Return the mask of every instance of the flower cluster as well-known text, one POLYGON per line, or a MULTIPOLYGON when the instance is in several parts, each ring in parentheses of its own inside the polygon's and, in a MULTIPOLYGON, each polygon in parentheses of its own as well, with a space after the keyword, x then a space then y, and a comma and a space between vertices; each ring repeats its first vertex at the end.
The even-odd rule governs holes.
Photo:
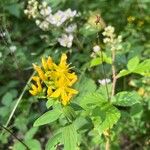
POLYGON ((104 30, 104 32, 102 33, 105 38, 104 37, 103 42, 109 46, 111 50, 112 51, 116 50, 120 50, 122 47, 121 43, 122 41, 122 36, 120 35, 116 37, 116 34, 113 32, 115 31, 114 27, 110 26, 107 26, 104 30))
POLYGON ((64 11, 59 10, 54 14, 52 14, 52 10, 50 6, 48 6, 48 4, 44 1, 40 4, 35 0, 32 0, 28 1, 27 9, 24 10, 25 14, 27 14, 29 18, 33 18, 32 17, 36 19, 36 23, 40 28, 44 30, 48 30, 51 25, 58 27, 62 25, 63 23, 77 15, 77 14, 76 10, 72 11, 70 8, 64 11))
MULTIPOLYGON (((50 30, 52 26, 56 27, 56 28, 60 27, 67 21, 72 21, 73 17, 77 16, 77 11, 75 10, 71 10, 69 7, 67 10, 61 11, 63 10, 58 10, 57 12, 53 14, 52 12, 52 8, 44 1, 40 4, 35 0, 30 0, 28 1, 27 10, 26 8, 24 12, 28 15, 28 18, 34 18, 35 20, 36 25, 40 28, 45 31, 50 30)), ((65 34, 64 32, 57 40, 61 46, 69 48, 72 46, 73 38, 73 31, 74 33, 78 25, 74 24, 71 24, 66 27, 64 27, 63 26, 65 34)))
POLYGON ((29 0, 28 2, 27 9, 24 10, 24 12, 28 17, 29 18, 36 18, 38 15, 38 5, 39 5, 38 1, 34 0, 29 0))
POLYGON ((66 61, 67 59, 67 58, 66 54, 62 54, 60 62, 57 66, 53 61, 51 57, 48 57, 48 59, 42 58, 42 67, 33 64, 35 71, 36 69, 37 75, 32 77, 33 82, 34 80, 34 84, 30 84, 32 89, 28 91, 33 95, 37 95, 37 96, 42 94, 48 98, 59 99, 63 105, 64 105, 68 104, 73 95, 78 93, 79 92, 74 89, 70 87, 77 81, 77 76, 74 72, 72 73, 71 74, 69 66, 66 61))

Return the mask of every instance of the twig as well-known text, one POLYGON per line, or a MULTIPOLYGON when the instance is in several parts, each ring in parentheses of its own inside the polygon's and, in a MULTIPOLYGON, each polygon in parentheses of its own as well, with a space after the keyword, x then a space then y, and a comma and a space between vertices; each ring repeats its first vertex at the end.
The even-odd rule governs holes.
POLYGON ((7 128, 0 124, 0 127, 8 132, 16 139, 23 145, 28 149, 26 150, 30 150, 30 148, 21 140, 16 136, 7 128))
POLYGON ((105 146, 105 150, 110 150, 110 131, 108 129, 104 134, 104 136, 106 140, 105 146))
POLYGON ((115 50, 112 50, 112 76, 113 80, 112 82, 112 86, 111 99, 112 99, 113 95, 114 97, 116 84, 117 78, 116 74, 115 61, 115 50))

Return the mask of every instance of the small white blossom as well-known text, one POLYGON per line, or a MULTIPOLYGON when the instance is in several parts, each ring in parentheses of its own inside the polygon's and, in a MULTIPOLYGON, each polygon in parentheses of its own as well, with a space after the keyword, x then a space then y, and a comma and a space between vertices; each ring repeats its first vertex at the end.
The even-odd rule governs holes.
POLYGON ((120 34, 117 39, 119 43, 122 42, 122 36, 120 34))
POLYGON ((43 7, 47 7, 47 5, 48 5, 46 1, 43 1, 42 4, 43 7))
POLYGON ((11 52, 15 52, 17 48, 15 45, 10 46, 9 48, 11 52))
POLYGON ((36 20, 35 22, 37 26, 38 25, 40 24, 40 20, 36 20))
POLYGON ((29 0, 28 2, 27 9, 24 10, 24 12, 28 17, 29 18, 36 18, 38 14, 38 5, 39 5, 38 1, 34 0, 29 0))
POLYGON ((40 21, 39 27, 43 30, 48 30, 49 28, 49 23, 46 21, 42 21, 41 23, 40 21))
POLYGON ((65 13, 67 16, 67 18, 72 18, 76 16, 77 12, 76 10, 72 11, 70 8, 66 10, 65 13))
POLYGON ((103 42, 108 46, 111 51, 119 50, 122 49, 122 45, 121 44, 122 40, 122 36, 120 34, 117 38, 116 35, 114 32, 115 31, 114 27, 110 26, 107 26, 104 30, 104 32, 102 33, 105 37, 104 36, 103 42))
POLYGON ((72 24, 70 25, 66 28, 65 29, 66 32, 68 33, 72 33, 77 29, 77 25, 76 24, 72 24))
POLYGON ((65 11, 58 10, 54 15, 50 15, 47 19, 47 21, 51 23, 51 24, 56 26, 59 27, 60 26, 67 20, 74 17, 76 14, 76 10, 72 11, 71 10, 70 8, 65 11))
POLYGON ((6 32, 0 32, 0 37, 5 37, 6 36, 6 32))
POLYGON ((58 38, 58 42, 59 42, 61 46, 69 48, 72 46, 73 36, 72 34, 66 35, 68 34, 62 34, 62 37, 60 38, 58 38))
POLYGON ((102 85, 105 85, 111 82, 111 80, 107 78, 106 79, 102 79, 101 81, 99 78, 98 82, 102 85))
POLYGON ((104 32, 102 34, 105 36, 112 37, 113 35, 115 30, 114 27, 110 26, 107 26, 104 30, 104 32))
POLYGON ((93 51, 96 53, 100 51, 100 46, 99 45, 95 45, 93 48, 93 51))
POLYGON ((45 17, 51 15, 52 10, 51 7, 47 6, 48 7, 41 8, 40 13, 41 15, 45 17))
POLYGON ((58 27, 64 23, 67 19, 67 17, 66 13, 63 13, 65 12, 58 10, 60 11, 58 11, 53 15, 49 16, 47 21, 48 21, 52 24, 57 26, 58 27))

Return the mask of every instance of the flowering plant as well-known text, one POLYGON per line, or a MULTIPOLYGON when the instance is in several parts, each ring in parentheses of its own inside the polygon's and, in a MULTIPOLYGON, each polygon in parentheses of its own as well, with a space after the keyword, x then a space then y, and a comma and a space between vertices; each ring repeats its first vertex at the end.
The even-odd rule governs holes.
POLYGON ((148 119, 150 110, 149 105, 149 95, 150 59, 148 58, 149 42, 147 33, 150 33, 148 26, 150 20, 149 16, 146 16, 148 5, 146 0, 140 2, 136 1, 132 2, 127 1, 111 2, 111 8, 108 1, 88 1, 79 0, 75 2, 64 0, 37 0, 19 1, 15 0, 7 6, 7 0, 2 4, 6 7, 3 9, 6 13, 2 13, 2 20, 3 31, 0 35, 0 39, 3 43, 0 47, 0 61, 2 85, 0 88, 0 96, 2 95, 0 106, 0 127, 3 129, 0 135, 0 149, 28 150, 92 150, 139 149, 148 149, 150 141, 149 138, 149 123, 148 119), (143 9, 147 9, 145 14, 143 9), (24 88, 21 87, 25 84, 24 88), (26 81, 29 75, 28 81, 26 81))

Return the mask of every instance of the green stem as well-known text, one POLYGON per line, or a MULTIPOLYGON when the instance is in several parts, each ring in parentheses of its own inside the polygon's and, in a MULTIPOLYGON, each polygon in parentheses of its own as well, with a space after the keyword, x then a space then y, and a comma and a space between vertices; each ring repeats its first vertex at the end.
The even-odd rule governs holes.
POLYGON ((22 92, 17 100, 17 101, 8 119, 5 125, 6 128, 9 124, 16 110, 16 109, 20 102, 24 94, 28 87, 28 85, 31 81, 33 76, 35 74, 35 70, 33 73, 33 74, 32 74, 27 82, 27 83, 22 92))

